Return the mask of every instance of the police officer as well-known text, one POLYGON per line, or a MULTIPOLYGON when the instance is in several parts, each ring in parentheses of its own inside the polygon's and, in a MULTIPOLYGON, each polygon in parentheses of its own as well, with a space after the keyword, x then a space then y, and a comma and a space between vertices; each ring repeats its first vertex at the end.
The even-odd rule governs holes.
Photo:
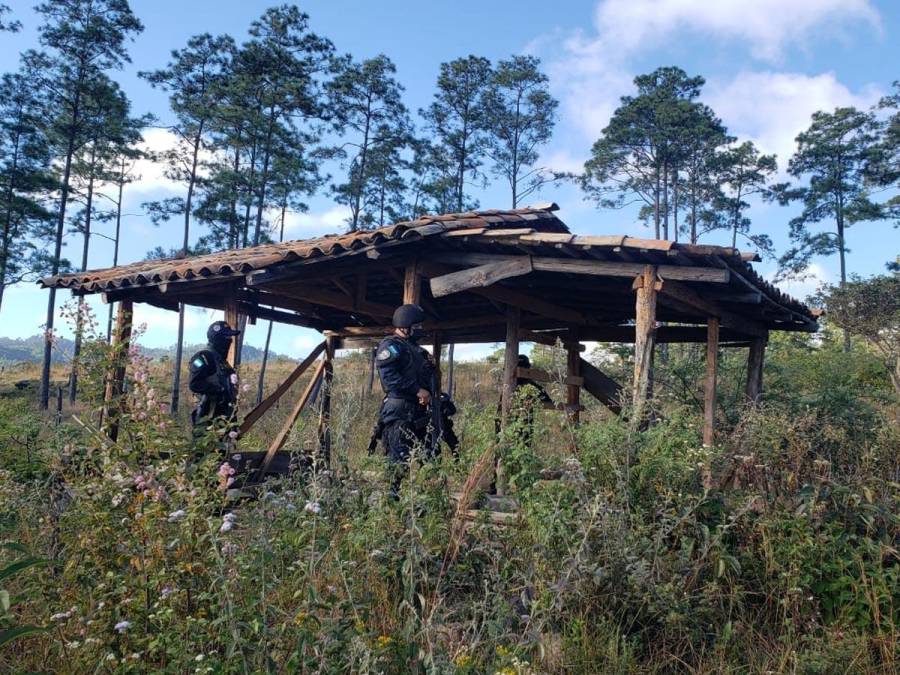
POLYGON ((380 421, 383 425, 383 441, 392 471, 391 495, 396 499, 399 495, 399 485, 406 472, 411 453, 417 447, 423 447, 427 444, 428 430, 431 415, 429 410, 434 392, 435 369, 433 357, 417 343, 424 333, 421 327, 426 315, 420 306, 413 304, 405 304, 395 310, 393 317, 394 333, 383 340, 376 349, 376 364, 385 396, 380 413, 380 421))
POLYGON ((199 351, 191 358, 189 388, 194 393, 200 395, 199 405, 192 411, 191 417, 195 440, 205 436, 210 422, 219 418, 227 423, 235 421, 237 396, 237 375, 227 360, 228 353, 234 337, 241 333, 224 321, 216 321, 209 326, 207 333, 208 344, 206 349, 199 351))

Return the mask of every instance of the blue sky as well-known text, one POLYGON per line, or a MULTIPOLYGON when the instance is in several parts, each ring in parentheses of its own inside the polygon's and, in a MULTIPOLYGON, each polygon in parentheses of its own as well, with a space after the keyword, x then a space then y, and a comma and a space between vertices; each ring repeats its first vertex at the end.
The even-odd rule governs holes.
MULTIPOLYGON (((473 53, 497 60, 524 51, 541 57, 561 107, 556 132, 543 157, 543 163, 558 169, 577 170, 623 94, 630 93, 633 76, 663 65, 677 65, 708 80, 702 97, 722 118, 733 135, 754 140, 764 151, 777 153, 782 170, 793 148, 793 137, 807 126, 812 111, 847 105, 870 107, 900 76, 900 3, 883 0, 599 0, 550 3, 524 0, 433 2, 390 0, 378 2, 332 0, 300 3, 315 31, 330 38, 339 50, 360 59, 385 52, 395 63, 412 112, 428 104, 440 62, 473 53)), ((137 78, 136 72, 165 66, 171 49, 182 46, 190 35, 202 32, 229 33, 242 40, 250 23, 271 3, 228 0, 132 0, 132 6, 147 28, 131 45, 132 64, 116 76, 133 101, 135 112, 152 112, 165 122, 168 116, 166 97, 137 78)), ((178 241, 177 225, 155 228, 140 214, 140 202, 179 192, 164 180, 156 167, 141 166, 142 180, 128 191, 121 262, 137 260, 153 247, 178 241)), ((631 211, 597 211, 572 185, 547 189, 533 201, 557 201, 561 217, 575 232, 648 235, 631 211)), ((865 275, 881 272, 900 250, 900 232, 887 223, 863 223, 848 233, 850 271, 865 275)), ((0 335, 19 338, 38 333, 45 316, 46 292, 27 285, 7 292, 0 318, 0 335)), ((340 230, 343 213, 324 195, 316 196, 308 214, 292 214, 287 235, 296 239, 340 230)), ((37 21, 31 10, 33 1, 4 0, 26 27, 20 34, 1 36, 0 70, 16 69, 19 51, 36 45, 37 21)), ((792 209, 756 203, 750 214, 757 230, 769 233, 781 251, 787 246, 786 232, 792 209)), ((143 341, 153 347, 172 343, 177 315, 142 306, 136 318, 148 325, 143 341)), ((279 325, 272 340, 275 351, 298 356, 316 341, 315 332, 279 325)), ((814 278, 785 286, 801 298, 821 281, 836 281, 836 259, 819 259, 812 270, 814 278)), ((509 206, 508 189, 498 180, 476 195, 484 208, 509 206)), ((199 343, 213 314, 195 310, 187 318, 187 341, 199 343)), ((109 265, 112 245, 98 236, 92 243, 91 268, 109 265)), ((169 142, 165 131, 158 129, 146 133, 147 146, 161 148, 169 142)), ((80 238, 67 236, 66 256, 80 258, 80 238)), ((262 322, 248 331, 247 341, 260 346, 265 330, 262 322)), ((764 262, 762 272, 772 273, 772 265, 764 262)))

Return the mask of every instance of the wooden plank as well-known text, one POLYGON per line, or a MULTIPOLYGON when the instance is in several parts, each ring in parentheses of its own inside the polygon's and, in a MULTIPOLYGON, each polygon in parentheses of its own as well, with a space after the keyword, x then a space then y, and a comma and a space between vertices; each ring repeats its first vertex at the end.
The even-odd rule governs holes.
POLYGON ((711 317, 708 321, 708 334, 706 354, 706 373, 704 391, 704 419, 703 440, 704 446, 712 446, 714 442, 716 395, 719 336, 719 318, 711 317))
POLYGON ((616 414, 620 414, 623 388, 613 379, 608 376, 595 366, 581 357, 580 362, 580 373, 584 382, 584 389, 595 398, 616 414))
POLYGON ((520 242, 531 244, 566 244, 570 243, 575 239, 575 235, 564 233, 550 233, 538 232, 536 233, 524 235, 520 237, 520 242))
POLYGON ((657 280, 655 267, 647 265, 638 280, 641 282, 636 290, 634 375, 632 396, 635 422, 640 423, 644 413, 645 405, 650 396, 651 391, 653 359, 656 329, 657 280))
MULTIPOLYGON (((516 374, 517 378, 522 379, 527 379, 536 382, 550 383, 559 381, 559 378, 542 369, 536 368, 524 368, 518 367, 516 374)), ((567 376, 562 379, 562 384, 579 387, 584 384, 584 379, 579 376, 567 376)), ((522 336, 522 331, 520 331, 520 339, 522 336)))
POLYGON ((114 336, 114 343, 115 349, 113 366, 108 374, 104 394, 103 418, 107 435, 113 442, 117 441, 119 429, 119 419, 121 412, 121 398, 124 392, 124 383, 129 354, 132 331, 133 315, 133 304, 131 300, 121 300, 118 308, 114 336))
POLYGON ((678 302, 691 307, 697 312, 720 319, 721 323, 733 329, 751 336, 763 337, 767 334, 767 330, 763 324, 752 319, 746 318, 726 309, 714 300, 702 297, 698 293, 677 281, 664 280, 661 290, 663 294, 674 299, 678 302))
POLYGON ((239 436, 245 435, 255 424, 290 388, 318 357, 325 348, 326 344, 324 341, 315 347, 312 351, 288 376, 276 389, 245 416, 238 430, 239 436))
POLYGON ((442 337, 442 333, 439 331, 434 331, 432 337, 432 354, 435 362, 436 384, 436 389, 434 393, 434 398, 438 401, 442 390, 441 387, 442 383, 441 360, 443 344, 442 337))
POLYGON ((602 236, 586 235, 588 236, 577 235, 571 243, 574 245, 585 247, 614 247, 621 246, 625 238, 623 235, 602 236))
POLYGON ((664 240, 649 239, 630 237, 626 236, 620 246, 627 248, 646 250, 650 250, 667 251, 671 249, 675 242, 664 240))
POLYGON ((404 275, 403 294, 403 304, 419 304, 421 296, 421 276, 418 261, 415 260, 406 266, 404 275))
MULTIPOLYGON (((531 263, 534 271, 542 271, 622 278, 632 278, 643 273, 644 263, 595 260, 586 260, 540 256, 531 256, 531 263)), ((660 265, 657 270, 658 276, 667 279, 724 284, 730 280, 729 270, 719 267, 660 265)), ((435 254, 431 259, 435 261, 456 265, 486 265, 523 259, 528 256, 467 252, 445 252, 435 254)))
POLYGON ((766 345, 766 339, 762 338, 754 338, 750 343, 748 358, 746 393, 747 399, 753 404, 758 404, 761 398, 764 363, 764 357, 766 345))
POLYGON ((531 258, 527 256, 523 256, 510 260, 486 264, 431 278, 430 283, 432 294, 436 297, 441 297, 463 291, 487 287, 505 279, 529 274, 532 270, 531 258))
MULTIPOLYGON (((241 314, 239 310, 239 304, 236 295, 230 295, 225 298, 224 315, 224 319, 232 329, 240 329, 241 318, 241 314)), ((240 345, 239 336, 236 336, 232 341, 226 358, 228 363, 236 368, 236 361, 240 345)))
POLYGON ((276 453, 282 448, 295 423, 308 401, 315 388, 318 381, 322 375, 325 366, 325 362, 323 358, 319 363, 310 380, 294 407, 289 414, 281 429, 269 447, 257 475, 258 480, 262 479, 276 453))
POLYGON ((369 301, 359 302, 340 293, 334 292, 299 284, 294 285, 280 284, 276 287, 278 292, 292 298, 349 312, 363 314, 379 319, 390 318, 393 313, 394 307, 389 305, 369 301))

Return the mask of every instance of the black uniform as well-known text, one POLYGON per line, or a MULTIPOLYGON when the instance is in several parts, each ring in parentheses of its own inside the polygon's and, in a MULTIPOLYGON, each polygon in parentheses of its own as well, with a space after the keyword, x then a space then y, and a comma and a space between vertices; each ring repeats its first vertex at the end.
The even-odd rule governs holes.
POLYGON ((428 428, 431 416, 429 408, 418 403, 417 392, 421 389, 434 393, 434 369, 429 353, 418 345, 397 335, 386 337, 376 350, 376 363, 385 395, 380 414, 380 421, 383 425, 383 441, 389 461, 395 470, 392 492, 395 496, 412 451, 416 446, 423 447, 427 444, 428 428))
POLYGON ((227 421, 233 421, 235 416, 235 406, 237 399, 237 393, 233 377, 235 371, 228 363, 224 355, 220 354, 212 345, 196 354, 191 358, 189 387, 192 392, 200 395, 199 405, 191 412, 192 424, 196 427, 201 426, 204 430, 213 418, 222 418, 227 421))

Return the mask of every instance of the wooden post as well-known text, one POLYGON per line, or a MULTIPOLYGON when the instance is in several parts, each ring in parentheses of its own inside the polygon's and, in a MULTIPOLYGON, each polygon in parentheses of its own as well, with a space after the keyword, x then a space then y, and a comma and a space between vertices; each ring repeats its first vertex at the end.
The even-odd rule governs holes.
POLYGON ((418 260, 415 260, 406 266, 405 271, 403 289, 403 304, 419 304, 421 297, 421 277, 418 260))
POLYGON ((755 405, 759 403, 762 392, 763 371, 766 342, 766 338, 753 338, 750 343, 748 359, 746 390, 746 395, 749 402, 755 405))
POLYGON ((432 351, 435 364, 435 386, 434 397, 436 401, 438 400, 442 391, 442 372, 441 368, 442 344, 442 337, 440 331, 435 331, 433 334, 433 346, 432 351))
POLYGON ((454 361, 455 343, 450 343, 448 347, 447 372, 447 383, 446 390, 451 398, 454 396, 454 368, 455 370, 454 361))
POLYGON ((707 325, 706 373, 705 384, 703 441, 705 446, 712 446, 714 442, 715 414, 719 334, 719 318, 709 317, 707 325))
MULTIPOLYGON (((581 387, 576 384, 567 384, 567 413, 573 423, 578 424, 580 420, 580 393, 581 387)), ((570 377, 576 377, 580 376, 580 363, 581 359, 580 352, 581 343, 570 343, 566 345, 567 353, 567 375, 570 377)))
MULTIPOLYGON (((509 305, 506 308, 506 335, 501 400, 501 423, 504 428, 508 423, 516 391, 519 345, 519 332, 521 317, 521 310, 517 307, 509 305)), ((502 496, 506 491, 506 483, 502 463, 498 458, 496 465, 496 494, 502 496)))
MULTIPOLYGON (((238 306, 235 298, 227 298, 224 313, 224 319, 232 329, 240 329, 240 316, 238 312, 238 306)), ((232 340, 227 357, 227 362, 236 368, 238 364, 236 360, 239 348, 239 340, 235 338, 232 340)))
POLYGON ((322 394, 318 427, 318 435, 320 450, 320 458, 324 469, 330 466, 331 437, 331 400, 333 380, 333 361, 335 353, 335 339, 332 335, 326 338, 325 352, 323 369, 322 394))
POLYGON ((634 419, 637 424, 643 417, 645 404, 651 395, 653 358, 656 330, 656 308, 658 287, 655 266, 646 266, 642 274, 636 278, 633 287, 636 292, 636 310, 633 397, 634 419))
POLYGON ((375 367, 377 347, 374 347, 369 350, 368 371, 365 392, 367 396, 371 396, 373 390, 374 382, 375 367))
POLYGON ((111 440, 116 441, 118 436, 119 428, 119 419, 121 411, 121 398, 124 391, 124 383, 128 359, 132 328, 133 309, 132 300, 122 300, 118 307, 114 340, 114 364, 107 378, 104 396, 104 412, 103 417, 107 434, 111 440))

